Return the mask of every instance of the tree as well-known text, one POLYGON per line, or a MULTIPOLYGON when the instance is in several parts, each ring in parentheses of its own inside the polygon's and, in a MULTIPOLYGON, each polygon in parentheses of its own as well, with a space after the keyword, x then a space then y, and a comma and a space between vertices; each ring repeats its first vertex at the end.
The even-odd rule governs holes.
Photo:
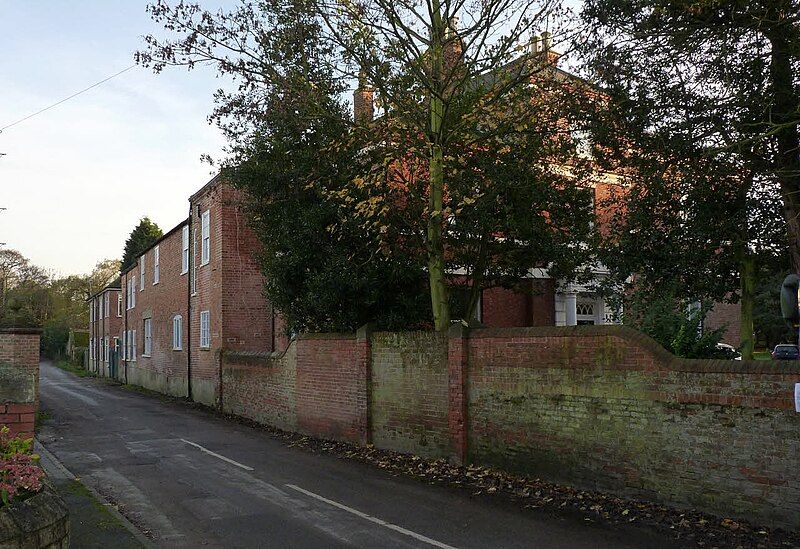
POLYGON ((285 184, 291 188, 312 189, 337 212, 328 230, 339 243, 355 238, 371 248, 376 263, 393 256, 396 266, 411 260, 410 274, 426 272, 434 326, 441 331, 450 325, 449 284, 466 284, 471 294, 467 315, 474 309, 481 288, 506 283, 537 265, 571 277, 588 256, 591 227, 586 186, 587 171, 576 160, 566 102, 587 92, 554 68, 550 33, 528 45, 527 35, 557 18, 561 8, 555 1, 492 0, 469 6, 460 1, 329 3, 319 0, 297 0, 286 3, 273 0, 245 3, 230 12, 209 13, 195 4, 158 2, 148 7, 153 19, 178 35, 175 41, 146 37, 147 51, 137 53, 137 61, 158 71, 169 65, 214 64, 221 73, 233 76, 241 84, 235 93, 217 92, 217 107, 211 117, 224 129, 233 154, 229 167, 248 159, 254 143, 293 149, 298 141, 284 140, 266 106, 293 108, 303 140, 324 120, 333 120, 336 131, 317 143, 317 160, 324 168, 310 171, 307 164, 285 184), (376 95, 382 116, 373 121, 371 113, 352 122, 335 98, 357 77, 361 91, 376 95), (466 23, 458 26, 458 14, 466 23))
POLYGON ((138 225, 134 228, 126 242, 120 268, 124 270, 133 265, 139 255, 140 255, 154 244, 157 240, 163 236, 163 231, 153 222, 147 217, 143 217, 140 221, 138 225))
POLYGON ((628 228, 652 227, 637 234, 634 244, 660 252, 661 261, 653 261, 655 254, 639 254, 637 267, 681 277, 685 284, 680 290, 686 297, 741 300, 744 357, 752 355, 752 318, 755 278, 764 248, 788 247, 793 268, 800 271, 800 201, 800 163, 796 91, 800 76, 798 61, 800 53, 798 6, 795 0, 758 0, 754 2, 716 2, 690 3, 667 0, 624 1, 587 0, 582 12, 589 29, 580 48, 587 60, 587 74, 602 82, 606 95, 595 137, 604 141, 606 157, 626 167, 639 186, 625 202, 629 206, 641 200, 640 212, 651 211, 628 228), (784 219, 776 231, 775 205, 782 206, 784 219), (723 296, 724 285, 733 286, 738 279, 740 290, 723 296))

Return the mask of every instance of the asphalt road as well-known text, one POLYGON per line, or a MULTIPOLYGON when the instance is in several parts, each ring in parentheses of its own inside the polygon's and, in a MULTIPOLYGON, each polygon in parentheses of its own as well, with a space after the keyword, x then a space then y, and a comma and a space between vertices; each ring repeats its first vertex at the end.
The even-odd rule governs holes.
POLYGON ((260 431, 185 405, 134 392, 94 379, 81 379, 43 362, 41 369, 41 405, 51 416, 39 433, 39 440, 71 472, 105 498, 119 506, 121 513, 159 546, 170 547, 455 547, 615 547, 668 547, 670 542, 647 532, 607 528, 572 517, 555 517, 480 498, 472 498, 468 492, 427 485, 415 480, 395 477, 368 465, 292 448, 260 431))

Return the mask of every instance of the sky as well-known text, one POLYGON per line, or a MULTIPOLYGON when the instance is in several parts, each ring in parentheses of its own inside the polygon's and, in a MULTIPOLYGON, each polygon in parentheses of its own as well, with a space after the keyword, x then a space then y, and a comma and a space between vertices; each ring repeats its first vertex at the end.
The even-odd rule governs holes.
MULTIPOLYGON (((141 217, 148 216, 166 232, 188 215, 188 197, 211 178, 213 168, 199 159, 203 153, 220 158, 224 141, 219 131, 205 120, 213 107, 212 93, 228 82, 217 78, 212 69, 168 69, 157 76, 145 68, 137 67, 77 97, 0 133, 0 208, 0 241, 58 276, 88 272, 102 259, 121 257, 126 238, 141 217)), ((137 0, 0 0, 0 128, 133 65, 133 52, 143 47, 143 34, 163 35, 163 31, 145 14, 146 1, 137 0)), ((212 9, 220 2, 205 2, 212 9)))

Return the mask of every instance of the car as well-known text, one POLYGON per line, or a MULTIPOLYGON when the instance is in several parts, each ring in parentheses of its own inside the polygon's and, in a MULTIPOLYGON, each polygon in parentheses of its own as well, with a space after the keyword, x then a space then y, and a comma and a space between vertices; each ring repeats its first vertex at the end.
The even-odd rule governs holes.
POLYGON ((800 353, 798 350, 798 346, 794 344, 778 344, 774 349, 771 356, 773 360, 798 360, 800 357, 800 353))
POLYGON ((717 343, 716 347, 724 356, 726 358, 733 360, 742 360, 742 356, 740 352, 736 350, 736 348, 731 345, 723 343, 717 343))

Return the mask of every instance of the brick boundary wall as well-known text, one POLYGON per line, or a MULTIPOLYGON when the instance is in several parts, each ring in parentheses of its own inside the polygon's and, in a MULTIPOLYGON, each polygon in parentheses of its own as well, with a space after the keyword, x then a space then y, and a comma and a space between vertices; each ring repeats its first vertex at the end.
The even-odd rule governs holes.
POLYGON ((794 409, 794 384, 800 382, 800 363, 759 361, 687 360, 672 356, 646 335, 622 326, 545 327, 471 330, 457 324, 446 335, 420 332, 398 333, 318 334, 301 336, 282 354, 225 353, 222 358, 224 410, 287 430, 434 457, 443 457, 457 463, 479 463, 574 486, 680 506, 692 506, 719 515, 740 517, 791 529, 800 529, 800 416, 794 409))
POLYGON ((68 509, 49 481, 44 479, 42 491, 22 501, 0 509, 0 547, 7 549, 67 549, 70 545, 70 533, 71 529, 68 509))
POLYGON ((26 437, 33 437, 36 412, 38 408, 39 363, 39 343, 41 330, 22 328, 0 328, 0 425, 7 425, 12 433, 26 437))

